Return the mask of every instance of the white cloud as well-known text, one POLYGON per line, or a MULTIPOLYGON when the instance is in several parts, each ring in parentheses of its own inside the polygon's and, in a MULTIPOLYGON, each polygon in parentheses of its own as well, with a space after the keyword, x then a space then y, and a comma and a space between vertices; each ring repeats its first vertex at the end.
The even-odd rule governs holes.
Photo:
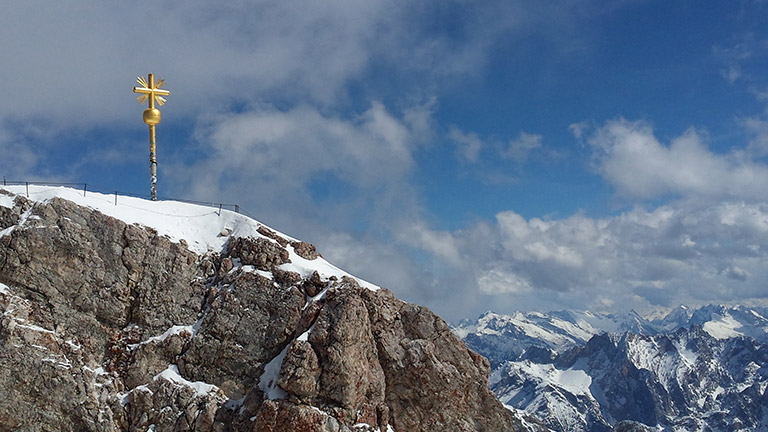
MULTIPOLYGON (((267 223, 279 220, 279 228, 312 242, 312 231, 354 226, 364 229, 391 227, 399 219, 411 219, 418 208, 415 194, 408 180, 414 164, 412 153, 424 131, 410 126, 403 117, 396 117, 380 103, 372 103, 369 109, 359 115, 348 118, 323 114, 318 109, 304 105, 285 111, 269 108, 222 116, 211 120, 209 125, 198 130, 198 147, 183 150, 199 154, 199 160, 189 165, 181 163, 168 167, 181 196, 192 196, 202 199, 213 196, 239 201, 243 207, 257 213, 267 223)), ((183 156, 169 159, 183 160, 183 156)))
POLYGON ((373 69, 385 69, 392 79, 416 93, 429 81, 424 97, 430 98, 440 80, 460 78, 478 72, 498 37, 518 25, 524 10, 499 3, 490 8, 375 0, 360 2, 342 0, 308 3, 295 0, 262 0, 216 4, 201 0, 180 2, 148 1, 125 3, 72 1, 63 3, 29 0, 5 9, 0 19, 0 40, 4 40, 0 78, 4 85, 4 96, 0 102, 0 118, 49 117, 62 127, 120 121, 135 113, 135 103, 130 92, 135 75, 153 72, 166 79, 172 92, 168 108, 172 106, 177 116, 204 112, 239 101, 251 104, 263 100, 331 106, 347 102, 347 86, 373 69), (442 13, 461 14, 460 29, 453 27, 439 28, 422 25, 442 13))
POLYGON ((509 295, 521 304, 537 304, 543 307, 601 308, 606 304, 617 304, 640 309, 658 305, 673 306, 679 303, 698 304, 709 302, 728 302, 757 297, 762 290, 764 277, 768 274, 768 205, 729 201, 712 205, 684 199, 650 211, 638 208, 616 216, 596 219, 580 214, 557 220, 526 219, 511 211, 499 213, 496 225, 480 225, 463 233, 456 241, 462 246, 462 256, 473 261, 464 268, 475 269, 475 288, 484 294, 509 295))
POLYGON ((449 130, 448 137, 456 146, 456 154, 459 160, 472 163, 480 162, 483 153, 489 153, 490 157, 495 159, 500 157, 505 159, 509 159, 519 162, 525 162, 532 152, 542 147, 542 136, 538 134, 531 134, 521 131, 517 138, 511 139, 505 144, 500 140, 494 137, 486 138, 482 138, 475 133, 462 131, 457 126, 452 126, 449 130))
POLYGON ((481 274, 477 280, 478 287, 481 292, 487 294, 515 294, 519 295, 531 292, 533 288, 528 280, 515 273, 502 269, 492 268, 481 274))
POLYGON ((757 42, 752 35, 748 35, 737 42, 730 46, 715 45, 712 49, 714 56, 724 64, 725 68, 721 70, 721 74, 730 84, 734 84, 738 81, 745 78, 742 66, 742 64, 754 56, 757 42))
POLYGON ((400 242, 414 248, 426 251, 452 265, 456 266, 461 264, 461 258, 456 241, 452 233, 443 231, 439 232, 431 229, 422 221, 417 221, 406 224, 404 228, 398 229, 397 236, 400 242))
POLYGON ((599 172, 616 187, 619 193, 628 197, 645 199, 667 195, 696 196, 712 198, 736 198, 752 200, 762 200, 768 198, 768 166, 747 159, 713 153, 704 145, 701 135, 692 128, 666 146, 657 140, 650 125, 643 122, 632 122, 621 119, 608 122, 594 133, 588 140, 595 150, 596 165, 599 172))
POLYGON ((751 136, 747 149, 750 155, 758 158, 768 155, 768 121, 758 117, 751 117, 743 120, 742 123, 743 126, 751 136))
POLYGON ((129 4, 111 3, 69 2, 65 4, 29 1, 6 8, 0 21, 0 36, 4 41, 2 77, 7 97, 0 104, 0 115, 54 115, 68 122, 75 122, 124 118, 131 98, 132 75, 154 72, 167 79, 176 112, 210 109, 208 103, 232 98, 250 100, 259 92, 280 90, 307 101, 328 102, 334 99, 347 80, 358 75, 368 63, 377 22, 390 16, 382 1, 359 2, 332 1, 317 5, 286 1, 243 2, 221 6, 199 0, 179 3, 143 1, 129 4))
POLYGON ((390 243, 384 243, 370 237, 360 238, 341 232, 326 232, 320 234, 317 241, 324 246, 319 252, 325 257, 341 268, 350 273, 367 280, 380 283, 386 282, 385 288, 396 290, 398 294, 412 300, 418 299, 424 302, 424 297, 420 297, 419 290, 423 291, 424 270, 417 267, 409 256, 403 254, 399 248, 390 243))
POLYGON ((482 139, 473 133, 465 133, 455 126, 450 128, 449 137, 457 146, 457 154, 461 160, 473 163, 478 161, 480 153, 485 146, 485 144, 482 139))
POLYGON ((509 141, 508 146, 502 153, 504 157, 518 161, 525 161, 531 152, 541 147, 542 145, 542 136, 538 134, 529 134, 521 131, 518 138, 509 141))

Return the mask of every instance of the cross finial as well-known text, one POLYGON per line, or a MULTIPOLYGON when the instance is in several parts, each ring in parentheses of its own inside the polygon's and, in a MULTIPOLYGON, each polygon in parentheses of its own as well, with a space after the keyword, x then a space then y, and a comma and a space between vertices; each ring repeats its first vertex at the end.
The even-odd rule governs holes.
POLYGON ((165 81, 161 78, 156 84, 154 81, 154 76, 151 72, 146 80, 142 75, 137 78, 137 83, 142 87, 134 87, 132 92, 141 94, 137 99, 139 103, 143 103, 148 100, 149 102, 149 109, 154 109, 156 100, 159 106, 165 105, 166 99, 162 96, 166 96, 170 95, 170 91, 161 88, 165 85, 165 81))

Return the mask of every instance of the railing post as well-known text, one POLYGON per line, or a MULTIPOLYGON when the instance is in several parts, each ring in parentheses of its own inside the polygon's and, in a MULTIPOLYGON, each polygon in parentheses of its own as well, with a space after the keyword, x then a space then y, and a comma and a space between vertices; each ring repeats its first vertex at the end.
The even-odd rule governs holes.
POLYGON ((218 216, 222 215, 221 214, 222 206, 221 202, 219 205, 218 216))
POLYGON ((239 213, 239 205, 235 204, 234 207, 236 213, 239 213))
POLYGON ((116 192, 115 190, 115 204, 117 207, 118 194, 117 190, 116 192))
POLYGON ((28 199, 29 196, 29 182, 25 182, 26 190, 26 195, 28 199))
POLYGON ((88 184, 84 183, 84 198, 86 195, 87 185, 88 184))

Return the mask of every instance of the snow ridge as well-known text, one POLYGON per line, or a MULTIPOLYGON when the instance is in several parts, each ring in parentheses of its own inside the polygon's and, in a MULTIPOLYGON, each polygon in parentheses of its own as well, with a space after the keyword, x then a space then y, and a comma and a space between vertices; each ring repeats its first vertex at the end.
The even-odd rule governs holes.
MULTIPOLYGON (((259 229, 264 227, 291 242, 299 241, 273 229, 245 215, 224 209, 220 210, 205 206, 174 201, 152 201, 140 198, 120 196, 115 205, 115 196, 94 192, 87 192, 59 186, 47 186, 29 185, 29 199, 36 202, 46 202, 56 198, 65 199, 115 218, 129 224, 136 224, 154 229, 162 236, 166 236, 173 241, 183 244, 192 251, 201 254, 211 251, 222 252, 231 236, 238 237, 264 238, 274 241, 260 233, 259 229)), ((345 276, 354 278, 361 286, 377 291, 378 286, 347 273, 320 257, 313 260, 307 260, 298 255, 292 246, 288 245, 291 263, 283 265, 282 269, 298 272, 304 277, 309 276, 316 270, 324 280, 334 276, 339 279, 345 276)), ((5 191, 14 195, 25 196, 26 192, 25 186, 0 186, 0 191, 5 191)), ((0 206, 10 208, 14 206, 13 197, 0 192, 0 206)), ((18 226, 24 226, 25 219, 15 226, 7 229, 11 230, 18 226)), ((0 238, 10 232, 0 231, 0 238)))

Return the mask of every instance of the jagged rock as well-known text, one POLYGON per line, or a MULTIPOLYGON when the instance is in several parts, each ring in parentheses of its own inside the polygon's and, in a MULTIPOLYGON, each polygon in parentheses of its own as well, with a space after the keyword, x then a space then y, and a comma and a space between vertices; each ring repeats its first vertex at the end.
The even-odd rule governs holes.
POLYGON ((254 265, 257 269, 267 271, 284 263, 290 262, 288 251, 276 243, 263 238, 236 238, 229 242, 227 257, 238 257, 244 265, 254 265))
POLYGON ((0 222, 8 227, 0 237, 0 332, 0 429, 80 431, 294 431, 341 432, 385 430, 391 426, 397 431, 513 431, 520 426, 487 388, 488 362, 464 346, 441 319, 427 309, 399 301, 387 290, 362 288, 355 279, 280 269, 290 259, 289 246, 305 260, 320 259, 312 245, 287 240, 262 226, 257 232, 267 237, 230 238, 223 255, 213 251, 201 256, 148 228, 128 224, 60 198, 37 204, 17 196, 12 209, 0 206, 0 222))
POLYGON ((278 235, 277 233, 262 225, 258 227, 257 232, 263 235, 268 238, 270 238, 278 242, 282 247, 285 247, 291 242, 283 237, 278 235))
POLYGON ((33 307, 32 303, 15 295, 0 295, 0 379, 0 430, 67 430, 60 427, 62 422, 69 423, 68 430, 110 431, 113 418, 111 411, 101 409, 117 389, 109 379, 105 379, 104 374, 85 367, 86 351, 73 340, 65 340, 50 329, 43 328, 29 321, 33 307))
POLYGON ((261 410, 254 420, 254 426, 252 430, 262 432, 275 432, 290 431, 313 432, 350 432, 350 428, 342 425, 334 417, 308 406, 291 404, 283 402, 266 401, 261 410))
POLYGON ((226 397, 219 391, 199 392, 193 387, 164 376, 159 376, 146 385, 138 386, 128 393, 128 420, 131 430, 146 430, 153 424, 155 430, 180 431, 214 431, 216 410, 226 401, 226 397))
POLYGON ((324 289, 326 285, 326 283, 322 281, 320 275, 315 270, 310 277, 306 279, 302 285, 301 285, 307 295, 311 297, 314 297, 324 289))
POLYGON ((320 382, 321 369, 319 363, 317 355, 313 349, 311 344, 302 340, 296 340, 291 345, 283 362, 278 379, 278 385, 299 402, 310 403, 318 396, 318 386, 320 382))
POLYGON ((390 421, 397 430, 427 430, 445 428, 456 431, 482 431, 513 430, 511 416, 506 410, 490 409, 498 403, 492 394, 485 391, 488 386, 489 365, 487 360, 469 350, 449 329, 444 321, 425 308, 403 302, 395 298, 389 291, 383 289, 378 291, 361 290, 361 295, 365 299, 378 349, 380 363, 386 378, 386 404, 389 408, 390 421))
POLYGON ((283 270, 276 268, 272 271, 275 281, 281 285, 288 286, 295 286, 299 285, 302 281, 302 277, 299 273, 291 271, 283 270))
POLYGON ((278 354, 292 340, 300 320, 305 296, 295 287, 286 289, 276 284, 272 280, 258 274, 242 272, 231 285, 219 291, 202 321, 204 331, 192 339, 186 350, 180 357, 179 367, 185 375, 200 381, 217 383, 230 398, 239 399, 256 383, 263 370, 263 366, 278 354))
POLYGON ((345 278, 340 282, 333 285, 326 294, 326 303, 321 311, 309 336, 309 342, 316 353, 321 367, 319 396, 324 400, 332 401, 343 409, 344 419, 358 423, 357 412, 361 410, 364 404, 378 406, 384 403, 385 393, 385 382, 383 370, 378 360, 378 354, 365 301, 361 296, 362 290, 353 279, 345 278))
POLYGON ((24 293, 38 305, 46 305, 35 310, 35 320, 45 326, 57 326, 56 331, 75 335, 96 346, 104 346, 109 335, 133 322, 146 334, 160 333, 176 323, 191 320, 198 314, 203 297, 200 287, 190 283, 198 273, 198 257, 187 249, 149 231, 91 211, 86 211, 69 201, 54 198, 49 204, 33 206, 26 226, 0 238, 0 282, 25 288, 24 293))
POLYGON ((320 256, 316 249, 314 245, 301 241, 296 242, 292 242, 291 244, 293 247, 296 254, 303 258, 308 260, 312 260, 316 259, 320 256))
POLYGON ((615 424, 613 430, 615 432, 653 432, 657 430, 639 422, 629 421, 622 421, 615 424))
POLYGON ((14 207, 10 208, 0 206, 0 231, 13 226, 19 222, 21 215, 31 207, 31 202, 20 196, 17 197, 10 193, 2 190, 0 190, 0 195, 4 195, 14 197, 14 207))

